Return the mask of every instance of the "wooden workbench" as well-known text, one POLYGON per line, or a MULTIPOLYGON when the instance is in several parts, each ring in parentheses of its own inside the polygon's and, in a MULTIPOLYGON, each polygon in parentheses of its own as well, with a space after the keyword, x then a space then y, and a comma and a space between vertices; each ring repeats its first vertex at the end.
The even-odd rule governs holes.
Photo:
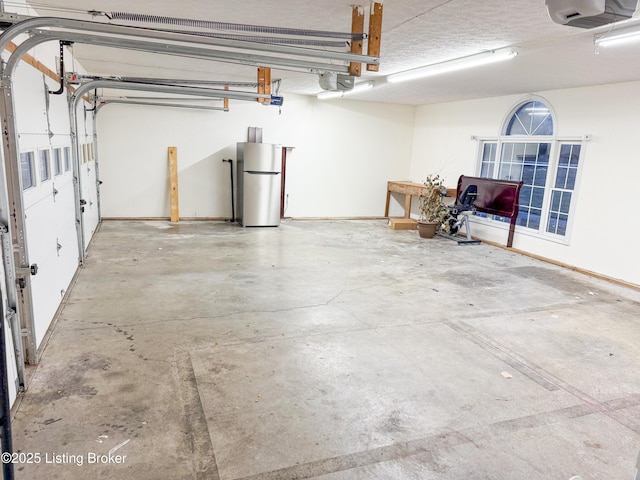
POLYGON ((411 202, 412 196, 419 196, 426 192, 426 187, 422 184, 406 181, 389 181, 387 184, 387 191, 385 211, 384 216, 388 218, 391 194, 393 192, 405 194, 404 211, 404 218, 410 218, 411 202))
MULTIPOLYGON (((401 193, 405 195, 404 210, 404 217, 396 218, 389 218, 390 224, 391 228, 398 230, 409 230, 417 228, 417 222, 410 218, 411 206, 411 201, 413 196, 420 196, 426 193, 426 185, 407 181, 389 181, 387 188, 386 203, 384 216, 389 217, 389 212, 391 193, 401 193)), ((456 189, 447 189, 446 196, 455 198, 456 194, 456 189)))
POLYGON ((417 228, 417 222, 410 218, 411 206, 411 201, 413 196, 419 196, 426 192, 426 187, 422 184, 406 181, 389 181, 387 184, 387 192, 384 216, 389 217, 389 212, 391 193, 400 193, 405 195, 404 208, 404 217, 400 218, 389 218, 391 228, 398 230, 412 230, 417 228))

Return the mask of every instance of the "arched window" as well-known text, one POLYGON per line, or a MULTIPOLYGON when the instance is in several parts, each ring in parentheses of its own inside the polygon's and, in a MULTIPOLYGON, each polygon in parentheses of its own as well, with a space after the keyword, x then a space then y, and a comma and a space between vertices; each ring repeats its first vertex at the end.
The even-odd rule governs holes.
POLYGON ((526 135, 530 136, 537 135, 553 135, 554 132, 553 127, 554 127, 551 112, 547 106, 543 103, 538 101, 532 101, 524 104, 515 111, 508 123, 505 133, 507 135, 526 135))
MULTIPOLYGON (((503 133, 497 140, 482 140, 480 146, 479 176, 490 178, 523 181, 519 202, 518 225, 543 235, 566 237, 571 213, 571 200, 575 188, 582 143, 573 141, 564 141, 556 138, 553 111, 542 99, 524 101, 517 105, 507 117, 501 129, 503 133)), ((506 219, 494 216, 491 221, 506 221, 506 219)))

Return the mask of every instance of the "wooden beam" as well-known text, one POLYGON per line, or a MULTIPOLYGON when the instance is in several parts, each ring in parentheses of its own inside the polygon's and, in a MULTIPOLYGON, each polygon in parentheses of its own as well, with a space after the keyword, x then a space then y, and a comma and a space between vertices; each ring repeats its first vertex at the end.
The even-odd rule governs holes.
MULTIPOLYGON (((223 99, 223 108, 228 109, 229 109, 229 98, 224 97, 226 98, 223 99)), ((230 86, 226 85, 224 86, 224 90, 228 91, 230 86)))
MULTIPOLYGON (((364 11, 363 6, 353 5, 352 10, 352 34, 357 35, 364 35, 364 11)), ((362 54, 363 48, 363 40, 358 40, 352 39, 351 46, 351 54, 362 54)), ((362 64, 359 62, 351 62, 349 66, 349 75, 357 76, 361 76, 362 64)))
MULTIPOLYGON (((257 73, 258 79, 258 94, 262 94, 271 95, 271 69, 268 67, 258 67, 257 73)), ((268 98, 257 98, 258 102, 263 103, 269 104, 271 100, 268 98)))
MULTIPOLYGON (((367 54, 371 56, 380 57, 380 52, 382 28, 382 19, 383 7, 382 3, 375 2, 372 4, 369 25, 368 48, 367 54)), ((379 71, 379 65, 375 64, 367 64, 367 71, 379 71)))
POLYGON ((168 147, 169 174, 170 190, 170 206, 171 222, 179 222, 178 190, 178 177, 177 154, 177 147, 168 147))

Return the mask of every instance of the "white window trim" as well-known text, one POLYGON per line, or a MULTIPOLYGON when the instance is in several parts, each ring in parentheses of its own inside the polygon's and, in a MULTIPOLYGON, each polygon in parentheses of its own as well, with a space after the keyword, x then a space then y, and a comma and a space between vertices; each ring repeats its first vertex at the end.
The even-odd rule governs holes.
POLYGON ((72 163, 73 163, 71 147, 71 146, 66 145, 68 146, 65 146, 61 147, 63 151, 63 157, 62 159, 63 163, 62 168, 63 166, 63 175, 69 173, 73 172, 73 167, 72 163), (66 166, 68 164, 69 168, 67 170, 66 166))
MULTIPOLYGON (((539 231, 519 225, 515 225, 515 233, 564 245, 569 245, 575 219, 576 199, 582 174, 584 157, 586 149, 587 135, 579 136, 512 136, 502 135, 498 137, 476 137, 478 144, 475 171, 475 175, 480 177, 482 166, 482 159, 484 150, 483 145, 487 143, 497 143, 496 158, 494 169, 494 179, 498 174, 503 143, 550 143, 549 164, 547 176, 539 231), (573 191, 566 231, 564 236, 546 232, 549 216, 549 208, 551 200, 551 192, 555 187, 555 179, 557 175, 559 156, 559 149, 562 144, 577 144, 581 146, 576 179, 573 191)), ((507 231, 509 230, 509 223, 498 221, 488 217, 487 218, 472 216, 471 221, 485 226, 507 231)), ((512 115, 522 103, 510 111, 512 115)))
POLYGON ((59 146, 57 147, 52 147, 51 150, 51 159, 50 157, 51 162, 52 178, 60 176, 64 174, 64 156, 63 147, 59 146), (55 151, 60 151, 60 170, 57 174, 55 170, 56 165, 55 158, 55 151))
POLYGON ((36 173, 37 164, 36 166, 37 153, 35 149, 24 150, 20 151, 20 181, 22 189, 22 192, 29 192, 35 190, 38 185, 38 177, 36 173), (33 180, 33 184, 25 189, 22 183, 22 165, 21 154, 27 154, 32 153, 31 172, 33 180))
POLYGON ((40 181, 40 184, 53 180, 53 172, 51 167, 51 163, 52 157, 50 148, 39 148, 37 152, 37 158, 36 156, 37 164, 37 169, 38 177, 40 181), (49 177, 46 179, 41 178, 42 171, 40 167, 41 157, 40 158, 41 152, 49 152, 48 159, 48 167, 49 177))

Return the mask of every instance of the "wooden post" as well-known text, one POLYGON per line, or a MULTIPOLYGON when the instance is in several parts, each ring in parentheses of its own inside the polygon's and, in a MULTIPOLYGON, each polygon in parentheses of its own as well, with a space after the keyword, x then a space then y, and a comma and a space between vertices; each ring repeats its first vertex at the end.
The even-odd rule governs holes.
MULTIPOLYGON (((368 50, 368 55, 378 57, 380 56, 380 51, 382 28, 382 19, 383 7, 382 3, 375 2, 372 4, 369 25, 368 50)), ((379 65, 375 64, 367 64, 367 71, 379 71, 379 65)))
MULTIPOLYGON (((363 6, 353 5, 352 10, 352 34, 357 35, 364 35, 364 11, 363 6)), ((358 40, 352 38, 351 45, 351 53, 356 54, 362 54, 363 47, 363 43, 362 39, 358 40)), ((351 62, 349 66, 349 75, 358 76, 358 78, 361 74, 362 63, 357 62, 351 62)))
MULTIPOLYGON (((226 110, 230 109, 229 108, 229 98, 225 97, 223 100, 223 108, 226 110)), ((229 85, 225 85, 224 88, 225 92, 229 90, 229 85)))
MULTIPOLYGON (((258 67, 257 75, 258 77, 258 94, 264 94, 271 95, 271 69, 268 67, 258 67)), ((270 98, 258 98, 258 102, 270 104, 270 98)))
POLYGON ((169 147, 168 150, 169 170, 170 192, 170 202, 171 222, 179 222, 178 187, 178 177, 177 154, 177 147, 169 147))

